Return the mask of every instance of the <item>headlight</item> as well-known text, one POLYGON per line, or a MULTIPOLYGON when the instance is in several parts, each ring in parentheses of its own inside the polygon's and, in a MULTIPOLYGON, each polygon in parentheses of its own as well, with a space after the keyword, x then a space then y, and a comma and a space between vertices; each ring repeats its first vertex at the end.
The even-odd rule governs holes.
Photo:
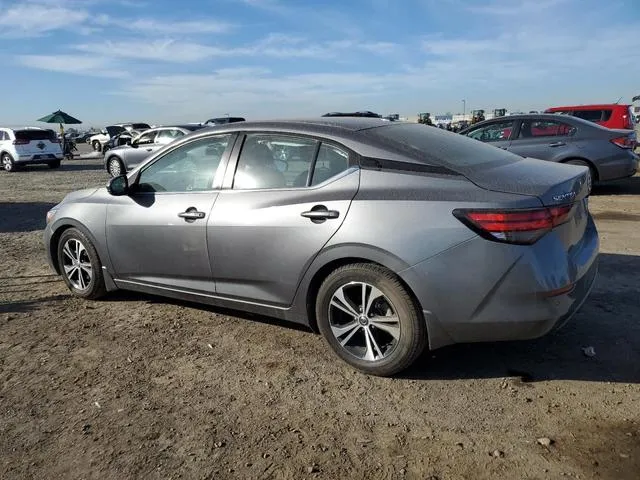
POLYGON ((57 209, 54 208, 54 209, 49 210, 46 215, 46 223, 48 224, 52 221, 55 216, 57 212, 57 209))

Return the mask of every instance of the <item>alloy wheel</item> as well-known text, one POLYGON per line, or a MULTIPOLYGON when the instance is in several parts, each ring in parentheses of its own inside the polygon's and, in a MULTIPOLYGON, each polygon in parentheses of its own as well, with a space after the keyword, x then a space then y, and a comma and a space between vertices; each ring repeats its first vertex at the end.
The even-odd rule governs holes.
POLYGON ((63 265, 64 273, 72 286, 78 290, 85 290, 90 286, 93 276, 93 270, 88 252, 83 244, 78 240, 74 238, 69 238, 63 246, 63 265))
POLYGON ((350 282, 339 287, 333 294, 329 307, 329 323, 332 333, 343 349, 359 359, 367 361, 377 361, 385 358, 391 354, 400 340, 401 328, 397 311, 389 299, 376 287, 370 284, 362 282, 350 282))
POLYGON ((8 172, 10 172, 13 168, 12 160, 6 155, 5 154, 2 158, 2 162, 4 170, 8 172))
POLYGON ((119 176, 122 172, 120 161, 116 159, 111 159, 109 162, 108 168, 109 172, 112 176, 113 177, 119 176))

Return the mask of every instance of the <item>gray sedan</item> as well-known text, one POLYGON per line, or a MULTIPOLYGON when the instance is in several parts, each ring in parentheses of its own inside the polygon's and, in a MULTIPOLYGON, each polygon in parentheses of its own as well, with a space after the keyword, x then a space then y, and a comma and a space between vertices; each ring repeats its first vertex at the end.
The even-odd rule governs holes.
POLYGON ((130 144, 118 146, 107 151, 104 158, 106 170, 114 177, 127 172, 134 168, 148 157, 161 148, 170 143, 194 131, 205 127, 200 124, 186 124, 188 125, 165 126, 149 129, 144 131, 132 140, 130 144))
POLYGON ((637 169, 638 157, 633 151, 636 141, 636 133, 632 130, 621 130, 609 129, 579 118, 556 114, 536 114, 532 115, 518 115, 493 119, 476 124, 460 133, 474 139, 489 143, 495 146, 522 156, 562 163, 581 165, 589 167, 593 181, 605 181, 628 177, 634 175, 637 169))
POLYGON ((585 300, 595 280, 599 240, 588 206, 589 169, 523 158, 453 133, 423 125, 366 118, 322 118, 305 121, 251 122, 231 124, 195 132, 163 148, 125 176, 113 177, 108 186, 73 192, 47 213, 44 242, 50 263, 76 297, 95 299, 117 289, 140 291, 273 316, 318 329, 336 354, 355 368, 375 375, 391 375, 411 365, 426 347, 433 349, 459 342, 527 339, 541 336, 570 318, 585 300))

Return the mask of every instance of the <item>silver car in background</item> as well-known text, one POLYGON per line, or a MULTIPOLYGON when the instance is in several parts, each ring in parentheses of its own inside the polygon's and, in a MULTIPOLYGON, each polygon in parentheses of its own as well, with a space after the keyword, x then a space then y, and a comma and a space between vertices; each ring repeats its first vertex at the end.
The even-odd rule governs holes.
POLYGON ((122 145, 111 149, 106 152, 104 158, 105 164, 105 168, 110 174, 113 177, 126 173, 142 162, 156 151, 168 144, 186 135, 205 127, 200 124, 188 124, 184 125, 165 126, 148 129, 142 132, 127 145, 122 145))
POLYGON ((128 174, 112 178, 108 186, 73 192, 47 214, 44 243, 51 265, 75 296, 96 299, 115 289, 134 290, 272 316, 318 329, 338 356, 362 372, 389 376, 410 366, 427 346, 432 349, 459 342, 530 339, 544 334, 568 320, 584 302, 596 278, 599 239, 587 205, 591 179, 587 168, 526 159, 453 133, 423 125, 366 118, 325 118, 309 120, 235 123, 196 132, 170 144, 128 174))
POLYGON ((634 152, 636 144, 636 132, 632 130, 623 130, 609 129, 578 117, 555 114, 524 114, 497 118, 478 123, 459 133, 522 156, 561 163, 588 166, 593 182, 613 180, 633 176, 637 171, 638 157, 634 152))

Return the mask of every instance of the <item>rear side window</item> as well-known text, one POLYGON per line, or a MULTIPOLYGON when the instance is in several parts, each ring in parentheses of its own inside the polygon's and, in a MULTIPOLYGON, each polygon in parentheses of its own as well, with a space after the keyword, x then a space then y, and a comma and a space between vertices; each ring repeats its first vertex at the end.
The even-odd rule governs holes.
POLYGON ((562 122, 543 120, 538 121, 524 120, 521 125, 518 139, 535 138, 561 136, 568 136, 573 135, 576 131, 575 127, 562 122))
POLYGON ((593 122, 604 122, 609 120, 612 113, 612 109, 595 109, 591 110, 574 110, 573 115, 579 118, 593 122))
POLYGON ((452 133, 445 130, 424 125, 407 123, 405 124, 392 124, 363 131, 364 135, 372 140, 377 140, 379 147, 404 155, 423 164, 448 167, 454 170, 465 170, 465 167, 487 166, 489 164, 496 166, 513 163, 522 158, 497 148, 462 135, 452 133))
POLYGON ((39 140, 52 140, 55 136, 54 132, 50 130, 37 130, 15 130, 15 136, 17 140, 24 140, 28 141, 39 140))

